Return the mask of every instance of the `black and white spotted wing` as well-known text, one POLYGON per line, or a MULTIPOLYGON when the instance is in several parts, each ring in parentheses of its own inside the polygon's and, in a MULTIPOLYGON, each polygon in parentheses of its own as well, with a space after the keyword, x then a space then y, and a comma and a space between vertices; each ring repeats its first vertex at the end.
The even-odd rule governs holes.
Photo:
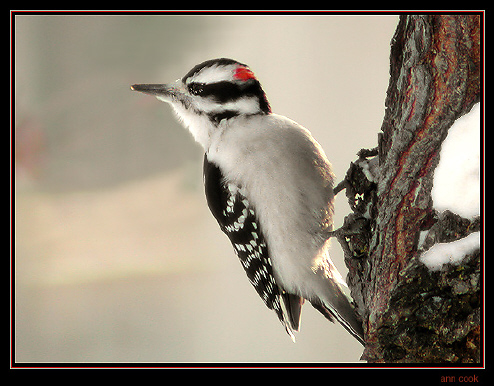
POLYGON ((304 300, 298 296, 289 294, 277 285, 274 276, 267 244, 256 216, 255 210, 244 195, 241 187, 225 182, 219 167, 209 161, 205 155, 204 162, 204 172, 205 192, 209 208, 219 224, 222 231, 228 236, 239 259, 251 283, 268 308, 274 310, 289 334, 293 337, 292 330, 298 331, 301 309, 304 300))

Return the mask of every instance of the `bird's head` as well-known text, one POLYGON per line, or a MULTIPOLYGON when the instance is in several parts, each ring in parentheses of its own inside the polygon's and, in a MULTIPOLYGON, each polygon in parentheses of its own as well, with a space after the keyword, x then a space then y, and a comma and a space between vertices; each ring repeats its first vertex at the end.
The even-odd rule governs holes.
POLYGON ((259 82, 248 66, 232 59, 222 58, 206 61, 193 67, 184 77, 171 84, 133 84, 130 89, 152 95, 163 101, 171 104, 184 124, 192 133, 197 141, 207 148, 207 142, 212 130, 224 120, 240 116, 244 116, 270 113, 270 107, 265 94, 259 82))

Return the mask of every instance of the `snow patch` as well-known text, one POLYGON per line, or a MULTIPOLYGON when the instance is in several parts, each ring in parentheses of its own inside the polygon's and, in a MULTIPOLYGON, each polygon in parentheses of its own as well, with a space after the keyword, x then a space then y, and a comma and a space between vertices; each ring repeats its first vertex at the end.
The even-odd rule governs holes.
POLYGON ((480 248, 480 232, 474 232, 466 237, 449 243, 439 243, 434 245, 420 256, 420 261, 426 265, 432 271, 440 270, 443 265, 447 263, 458 264, 462 261, 465 256, 480 248))
POLYGON ((436 210, 443 211, 447 209, 465 218, 472 218, 480 213, 480 111, 480 103, 476 103, 469 113, 455 121, 442 145, 439 164, 434 172, 432 193, 433 205, 436 210))

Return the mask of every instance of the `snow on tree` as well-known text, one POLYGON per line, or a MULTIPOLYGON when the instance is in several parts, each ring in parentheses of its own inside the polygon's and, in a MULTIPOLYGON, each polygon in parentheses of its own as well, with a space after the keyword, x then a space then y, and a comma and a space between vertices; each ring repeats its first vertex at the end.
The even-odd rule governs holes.
POLYGON ((478 102, 469 113, 456 120, 452 127, 448 130, 448 134, 441 147, 439 163, 434 172, 432 195, 434 209, 440 211, 449 210, 460 215, 465 218, 472 218, 480 214, 480 129, 481 121, 480 116, 481 108, 478 102))

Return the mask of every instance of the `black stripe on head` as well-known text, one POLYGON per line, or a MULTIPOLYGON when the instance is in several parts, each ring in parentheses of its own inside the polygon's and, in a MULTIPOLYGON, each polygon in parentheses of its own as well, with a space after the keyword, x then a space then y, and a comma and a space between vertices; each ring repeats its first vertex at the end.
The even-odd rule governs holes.
POLYGON ((192 83, 189 86, 189 91, 194 94, 203 97, 209 97, 213 99, 219 103, 225 103, 229 101, 233 101, 238 99, 245 95, 240 86, 234 83, 227 81, 221 81, 216 83, 208 84, 202 84, 192 83))
POLYGON ((263 113, 267 113, 271 112, 270 106, 265 94, 259 82, 253 78, 247 81, 239 82, 222 81, 210 84, 198 83, 189 83, 188 88, 190 93, 201 97, 210 98, 216 102, 221 104, 234 101, 244 97, 253 97, 258 98, 260 109, 263 113))

